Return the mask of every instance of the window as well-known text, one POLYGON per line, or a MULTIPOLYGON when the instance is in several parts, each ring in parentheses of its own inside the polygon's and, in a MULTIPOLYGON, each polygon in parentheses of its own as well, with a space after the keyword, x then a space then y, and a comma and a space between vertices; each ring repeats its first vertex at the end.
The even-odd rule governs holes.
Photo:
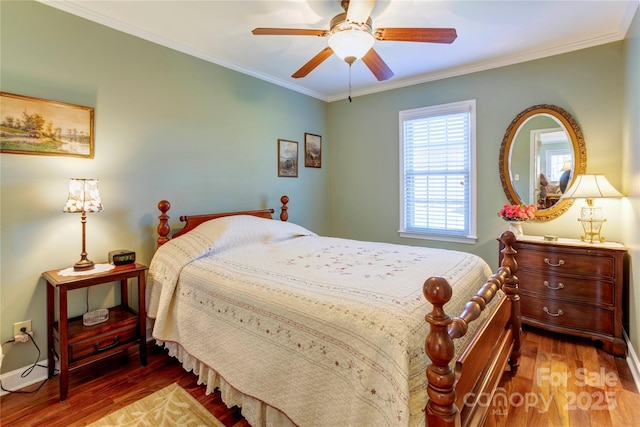
POLYGON ((474 100, 403 111, 399 113, 400 127, 400 150, 401 220, 399 232, 401 236, 470 243, 475 243, 476 237, 475 135, 475 100, 474 100))

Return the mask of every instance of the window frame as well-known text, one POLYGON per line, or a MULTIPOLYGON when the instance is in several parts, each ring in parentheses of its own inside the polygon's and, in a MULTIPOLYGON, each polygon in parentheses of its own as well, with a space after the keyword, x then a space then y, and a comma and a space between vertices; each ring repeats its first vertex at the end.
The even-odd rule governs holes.
POLYGON ((400 193, 400 227, 398 232, 401 237, 460 243, 473 244, 477 242, 477 170, 476 155, 477 151, 476 140, 476 99, 462 101, 399 111, 399 135, 400 193), (457 114, 464 112, 469 113, 468 134, 469 138, 468 153, 468 174, 469 178, 468 189, 468 211, 465 215, 468 222, 468 232, 461 232, 454 230, 439 232, 432 230, 421 231, 413 229, 406 229, 405 212, 405 158, 404 121, 457 114))

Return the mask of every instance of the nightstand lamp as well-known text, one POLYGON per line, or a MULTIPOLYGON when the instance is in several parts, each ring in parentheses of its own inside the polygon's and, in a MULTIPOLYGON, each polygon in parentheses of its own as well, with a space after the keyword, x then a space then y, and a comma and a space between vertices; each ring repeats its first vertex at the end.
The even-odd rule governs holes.
POLYGON ((87 179, 71 178, 69 182, 69 193, 67 201, 62 212, 71 213, 81 213, 82 233, 82 248, 81 259, 74 264, 74 270, 78 271, 87 270, 94 268, 94 262, 87 258, 86 245, 86 221, 87 223, 86 213, 101 212, 103 208, 99 192, 97 179, 87 179))
POLYGON ((562 198, 569 199, 585 198, 587 205, 582 207, 580 218, 577 220, 581 222, 584 232, 584 236, 581 236, 581 240, 593 243, 594 241, 601 242, 605 242, 605 237, 601 236, 601 231, 603 224, 606 220, 603 215, 602 207, 594 205, 594 199, 599 198, 605 198, 624 197, 608 181, 604 175, 578 175, 575 181, 563 195, 562 198))

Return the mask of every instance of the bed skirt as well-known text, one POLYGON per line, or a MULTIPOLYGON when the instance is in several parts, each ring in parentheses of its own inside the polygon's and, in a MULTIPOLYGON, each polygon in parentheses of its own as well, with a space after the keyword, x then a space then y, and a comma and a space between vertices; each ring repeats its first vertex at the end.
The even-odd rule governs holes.
POLYGON ((172 342, 165 342, 156 340, 157 345, 165 347, 168 351, 169 355, 177 359, 185 370, 189 372, 193 372, 198 378, 198 384, 202 385, 206 385, 206 395, 211 394, 218 388, 221 393, 221 398, 228 408, 235 406, 240 407, 243 416, 252 427, 295 427, 295 425, 285 414, 276 408, 268 405, 260 400, 242 393, 235 388, 213 369, 191 355, 179 344, 172 342))

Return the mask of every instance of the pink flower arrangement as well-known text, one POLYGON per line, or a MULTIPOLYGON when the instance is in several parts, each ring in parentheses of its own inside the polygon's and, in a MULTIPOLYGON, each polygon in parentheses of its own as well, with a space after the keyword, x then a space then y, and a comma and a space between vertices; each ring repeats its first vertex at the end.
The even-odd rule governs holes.
POLYGON ((524 205, 525 204, 519 205, 515 204, 513 205, 504 205, 502 209, 498 212, 498 216, 507 221, 525 221, 534 218, 534 214, 537 210, 537 208, 534 204, 524 205))

